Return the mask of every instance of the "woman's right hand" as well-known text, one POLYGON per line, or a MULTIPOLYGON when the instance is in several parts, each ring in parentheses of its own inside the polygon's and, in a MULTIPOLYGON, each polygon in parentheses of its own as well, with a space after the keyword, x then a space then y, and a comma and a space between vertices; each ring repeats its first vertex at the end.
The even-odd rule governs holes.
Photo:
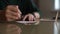
POLYGON ((8 5, 6 8, 6 13, 5 14, 7 21, 13 21, 19 19, 21 19, 21 14, 22 14, 17 5, 8 5))

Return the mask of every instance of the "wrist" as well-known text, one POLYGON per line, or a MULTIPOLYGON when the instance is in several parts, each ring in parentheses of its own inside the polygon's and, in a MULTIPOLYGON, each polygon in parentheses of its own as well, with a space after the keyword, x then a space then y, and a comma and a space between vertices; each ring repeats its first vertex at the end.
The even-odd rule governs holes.
POLYGON ((37 12, 32 13, 34 14, 35 18, 40 18, 40 14, 37 12))

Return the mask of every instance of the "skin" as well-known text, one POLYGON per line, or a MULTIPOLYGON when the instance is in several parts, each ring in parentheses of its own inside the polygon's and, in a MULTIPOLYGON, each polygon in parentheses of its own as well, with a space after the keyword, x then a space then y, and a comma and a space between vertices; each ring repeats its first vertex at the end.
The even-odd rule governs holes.
MULTIPOLYGON (((21 14, 23 13, 19 9, 17 5, 9 5, 6 7, 6 18, 7 18, 7 21, 13 21, 17 19, 21 19, 21 14)), ((29 21, 33 21, 33 20, 39 19, 40 17, 39 13, 36 12, 34 12, 34 15, 31 14, 29 13, 29 14, 25 15, 25 17, 23 18, 23 22, 28 17, 28 19, 29 21), (35 15, 35 16, 34 16, 35 15)))
POLYGON ((21 14, 22 14, 20 10, 19 11, 18 6, 12 5, 8 5, 6 8, 6 15, 7 21, 12 21, 17 19, 21 19, 21 14))

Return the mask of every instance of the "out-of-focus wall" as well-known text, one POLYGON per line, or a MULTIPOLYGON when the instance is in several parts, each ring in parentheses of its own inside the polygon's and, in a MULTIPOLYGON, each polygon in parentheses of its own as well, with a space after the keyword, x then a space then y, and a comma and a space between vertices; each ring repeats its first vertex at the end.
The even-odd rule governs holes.
POLYGON ((53 16, 54 17, 56 13, 57 12, 52 10, 53 8, 53 2, 54 4, 53 0, 39 0, 39 5, 40 9, 42 12, 41 17, 44 18, 51 18, 51 20, 53 16))
MULTIPOLYGON (((53 34, 53 23, 55 22, 40 22, 40 24, 38 25, 33 25, 29 26, 18 24, 18 26, 22 28, 22 34, 53 34)), ((51 1, 53 0, 38 0, 38 2, 40 3, 36 4, 39 6, 42 13, 41 16, 41 18, 52 18, 54 14, 54 17, 56 12, 55 13, 50 10, 51 8, 51 3, 52 5, 51 1)), ((6 26, 6 25, 2 23, 2 25, 0 22, 0 32, 1 34, 5 33, 3 34, 7 33, 5 32, 7 27, 6 26)), ((15 23, 14 21, 13 23, 15 23)), ((37 0, 36 0, 36 1, 37 1, 37 0)))
MULTIPOLYGON (((39 0, 38 2, 39 2, 38 5, 39 6, 40 10, 42 13, 41 13, 41 18, 48 18, 48 19, 51 19, 56 16, 56 11, 51 10, 53 9, 53 0, 39 0)), ((54 22, 41 22, 41 23, 44 23, 44 25, 43 24, 42 25, 40 24, 40 27, 42 27, 42 26, 45 27, 46 26, 46 28, 51 28, 51 29, 45 29, 43 28, 40 30, 41 31, 40 34, 44 34, 45 31, 45 34, 54 34, 54 28, 53 25, 54 25, 54 22), (46 26, 47 25, 49 24, 50 26, 46 26), (45 26, 44 26, 45 25, 45 26), (44 29, 44 30, 43 30, 44 29)), ((60 16, 60 13, 59 13, 59 16, 60 16)))

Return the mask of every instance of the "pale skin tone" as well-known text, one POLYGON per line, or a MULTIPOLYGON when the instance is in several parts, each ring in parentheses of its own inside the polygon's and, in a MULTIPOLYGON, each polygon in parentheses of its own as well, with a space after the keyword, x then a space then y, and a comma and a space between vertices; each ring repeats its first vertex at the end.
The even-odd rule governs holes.
POLYGON ((8 5, 6 8, 6 15, 7 21, 13 21, 11 20, 21 19, 21 14, 22 14, 18 7, 19 6, 13 5, 8 5))
MULTIPOLYGON (((6 7, 6 13, 5 16, 6 16, 7 21, 14 21, 14 20, 21 19, 22 17, 21 17, 22 15, 21 14, 23 13, 20 11, 19 8, 18 8, 19 6, 16 5, 9 5, 6 7)), ((23 19, 24 22, 26 18, 28 17, 28 19, 29 21, 33 21, 34 20, 36 21, 36 20, 39 20, 40 17, 39 13, 36 12, 34 12, 34 15, 30 13, 27 14, 27 15, 25 15, 25 17, 23 19), (35 15, 35 16, 34 16, 35 15)), ((19 34, 21 34, 22 30, 21 29, 17 31, 19 32, 19 34)), ((25 24, 26 26, 27 24, 25 24)), ((28 25, 30 25, 29 23, 28 25)), ((11 25, 12 26, 12 25, 11 25)))
MULTIPOLYGON (((9 5, 6 7, 6 18, 7 18, 7 21, 13 21, 17 19, 21 19, 21 14, 23 13, 19 9, 17 5, 9 5)), ((30 13, 28 13, 27 15, 25 15, 25 17, 22 19, 25 20, 27 17, 27 16, 29 21, 32 21, 40 18, 40 16, 38 12, 34 12, 34 15, 30 13), (34 15, 35 15, 35 16, 34 15)))

